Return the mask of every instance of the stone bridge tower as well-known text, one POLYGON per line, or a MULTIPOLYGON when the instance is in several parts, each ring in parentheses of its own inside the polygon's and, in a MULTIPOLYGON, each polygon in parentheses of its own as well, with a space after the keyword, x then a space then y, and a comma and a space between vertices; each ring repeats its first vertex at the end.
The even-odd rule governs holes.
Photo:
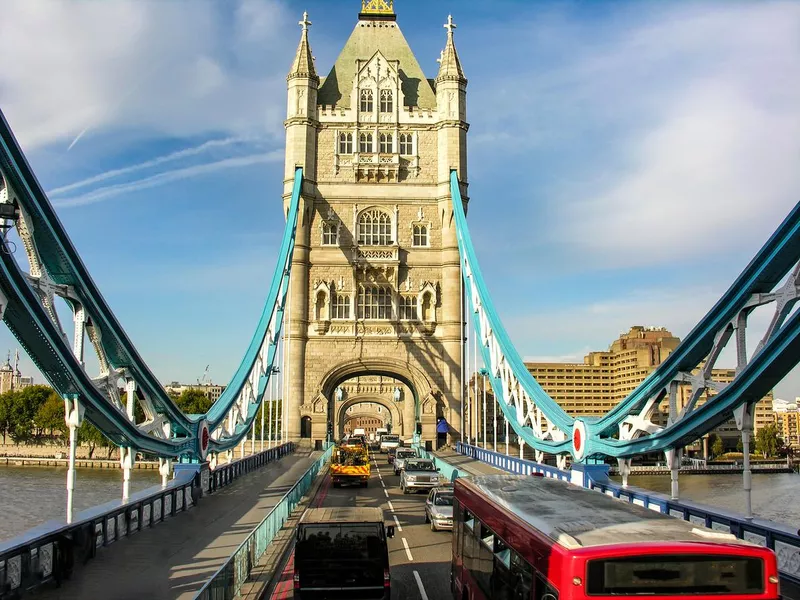
POLYGON ((305 184, 302 195, 289 299, 284 393, 288 393, 288 438, 325 439, 329 432, 338 436, 345 411, 359 401, 383 404, 394 416, 394 430, 408 440, 418 431, 426 441, 435 439, 438 417, 448 420, 451 439, 460 437, 460 389, 462 385, 462 329, 460 269, 449 185, 450 170, 456 169, 466 199, 466 84, 454 43, 452 18, 448 18, 446 38, 436 79, 427 79, 398 26, 390 0, 364 0, 355 28, 326 78, 319 78, 309 42, 309 20, 303 14, 301 40, 288 77, 284 204, 289 200, 295 166, 304 167, 305 184))

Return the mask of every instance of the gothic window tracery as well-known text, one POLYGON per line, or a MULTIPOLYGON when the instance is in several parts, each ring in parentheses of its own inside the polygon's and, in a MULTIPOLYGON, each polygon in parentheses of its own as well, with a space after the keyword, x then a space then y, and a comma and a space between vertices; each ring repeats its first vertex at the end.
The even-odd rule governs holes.
POLYGON ((373 112, 373 101, 374 97, 372 89, 362 89, 360 92, 360 111, 362 112, 369 113, 373 112))
POLYGON ((327 246, 334 246, 338 245, 338 231, 339 225, 338 221, 325 221, 322 225, 322 245, 327 246))
POLYGON ((353 134, 349 132, 341 132, 339 135, 339 154, 345 155, 353 153, 353 134))
POLYGON ((359 136, 359 153, 373 153, 373 133, 361 133, 359 136))
POLYGON ((359 287, 358 308, 358 319, 374 319, 387 320, 392 318, 392 293, 390 288, 386 286, 374 285, 363 285, 359 287))
POLYGON ((417 247, 428 247, 428 228, 426 224, 413 225, 412 236, 412 246, 417 247))
POLYGON ((379 138, 380 148, 380 153, 388 154, 393 152, 393 135, 390 133, 381 133, 379 138))
POLYGON ((413 133, 401 133, 399 136, 399 153, 402 155, 413 155, 413 133))
POLYGON ((334 293, 332 298, 331 309, 331 318, 335 320, 346 320, 350 318, 350 296, 346 294, 342 294, 334 293))
POLYGON ((417 311, 417 300, 416 296, 401 296, 399 307, 399 318, 402 320, 418 320, 417 311))
POLYGON ((393 110, 393 94, 392 90, 386 89, 380 90, 380 113, 391 113, 393 110))
POLYGON ((392 224, 390 215, 378 209, 372 209, 363 212, 359 217, 358 226, 358 241, 359 245, 382 245, 384 246, 392 244, 392 224))

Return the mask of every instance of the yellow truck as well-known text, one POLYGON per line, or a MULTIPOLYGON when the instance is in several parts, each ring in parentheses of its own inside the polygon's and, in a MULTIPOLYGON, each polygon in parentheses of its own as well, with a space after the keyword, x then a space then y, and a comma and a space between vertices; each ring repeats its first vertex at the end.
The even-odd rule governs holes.
POLYGON ((358 483, 363 487, 367 487, 370 476, 370 467, 369 456, 365 448, 359 445, 355 446, 340 445, 335 448, 332 457, 330 471, 334 487, 339 487, 343 483, 358 483))

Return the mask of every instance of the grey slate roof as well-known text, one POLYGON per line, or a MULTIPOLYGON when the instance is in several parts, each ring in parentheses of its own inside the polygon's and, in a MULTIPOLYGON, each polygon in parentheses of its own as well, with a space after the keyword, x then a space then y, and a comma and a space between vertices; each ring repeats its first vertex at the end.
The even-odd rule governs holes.
POLYGON ((392 21, 369 20, 359 21, 337 59, 329 74, 320 86, 318 93, 318 105, 337 105, 341 107, 350 107, 350 99, 357 67, 356 59, 369 60, 379 50, 388 60, 399 60, 399 65, 404 105, 433 110, 436 106, 435 94, 430 82, 425 76, 421 68, 396 22, 392 21))

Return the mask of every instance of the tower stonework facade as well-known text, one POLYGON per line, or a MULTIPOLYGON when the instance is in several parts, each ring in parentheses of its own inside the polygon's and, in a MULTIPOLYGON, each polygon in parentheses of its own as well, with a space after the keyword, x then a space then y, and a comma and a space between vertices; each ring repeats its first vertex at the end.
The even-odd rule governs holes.
POLYGON ((423 440, 435 439, 438 417, 447 419, 452 436, 459 437, 462 372, 462 324, 460 266, 449 184, 451 170, 457 171, 463 197, 467 198, 466 119, 466 81, 454 43, 452 18, 448 18, 446 38, 436 79, 427 79, 400 30, 390 0, 365 0, 353 31, 327 77, 319 78, 310 46, 307 14, 301 22, 301 40, 288 79, 284 204, 289 202, 295 167, 303 167, 304 180, 293 260, 287 315, 285 386, 288 401, 287 428, 289 439, 308 437, 317 440, 341 430, 346 411, 357 403, 376 402, 392 414, 393 431, 408 439, 420 428, 423 440), (388 384, 381 394, 369 391, 388 384))

